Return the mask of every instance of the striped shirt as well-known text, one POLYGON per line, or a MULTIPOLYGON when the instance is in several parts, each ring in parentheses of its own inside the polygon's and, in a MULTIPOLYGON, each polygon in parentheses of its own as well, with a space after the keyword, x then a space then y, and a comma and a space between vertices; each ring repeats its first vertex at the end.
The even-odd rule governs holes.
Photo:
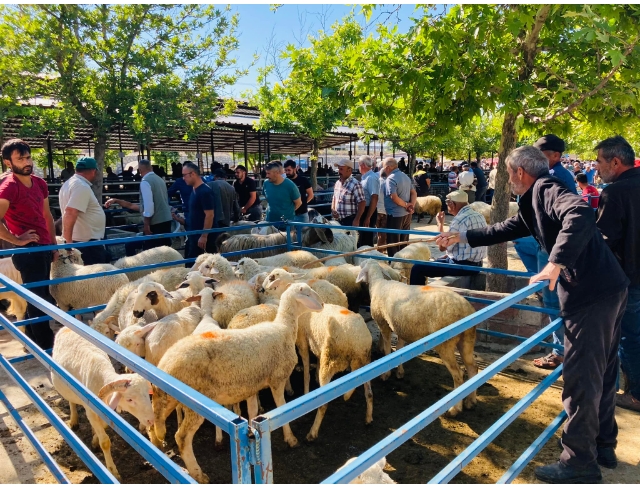
MULTIPOLYGON (((475 211, 468 205, 463 207, 453 219, 450 225, 450 232, 465 232, 472 229, 483 228, 487 226, 484 217, 475 211)), ((468 243, 457 243, 448 247, 446 252, 447 256, 457 261, 464 261, 481 262, 487 255, 487 246, 472 248, 468 243)))
POLYGON ((451 170, 448 174, 448 184, 450 189, 456 190, 457 188, 457 178, 458 176, 456 172, 452 171, 451 170))
POLYGON ((343 182, 339 179, 334 186, 334 191, 332 203, 332 207, 337 212, 340 219, 356 214, 358 210, 358 204, 363 201, 365 201, 364 191, 360 182, 351 176, 343 182))

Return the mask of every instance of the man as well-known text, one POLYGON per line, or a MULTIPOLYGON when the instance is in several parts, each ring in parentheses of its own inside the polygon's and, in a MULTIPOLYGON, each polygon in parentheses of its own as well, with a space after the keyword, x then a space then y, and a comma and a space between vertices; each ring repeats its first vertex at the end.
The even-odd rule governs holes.
POLYGON ((599 201, 600 195, 597 189, 593 186, 588 183, 588 179, 586 174, 581 173, 576 176, 576 182, 581 192, 583 199, 590 204, 592 208, 597 209, 599 201))
POLYGON ((65 182, 71 178, 74 174, 75 173, 74 169, 73 164, 72 162, 67 162, 65 167, 66 168, 61 171, 60 178, 63 182, 65 182))
POLYGON ((488 186, 488 183, 485 175, 482 169, 478 167, 477 161, 473 161, 470 165, 477 182, 476 187, 475 201, 485 202, 485 198, 488 186))
POLYGON ((230 227, 232 221, 238 221, 240 216, 240 208, 237 201, 237 195, 233 187, 226 180, 227 175, 223 169, 216 169, 213 174, 214 180, 210 182, 206 183, 214 192, 214 194, 219 194, 221 200, 220 202, 222 218, 218 220, 218 227, 230 227))
POLYGON ((237 165, 235 171, 236 180, 233 185, 238 197, 238 203, 239 203, 242 215, 247 215, 247 221, 258 222, 262 219, 262 211, 259 198, 257 196, 257 190, 255 180, 249 177, 248 177, 246 168, 242 165, 237 165))
MULTIPOLYGON (((446 203, 447 211, 454 216, 450 224, 449 232, 457 232, 486 227, 485 218, 468 205, 468 195, 463 191, 459 190, 446 195, 446 203)), ((446 255, 435 260, 437 262, 469 266, 482 267, 483 260, 487 255, 487 248, 483 246, 475 249, 466 244, 457 243, 449 247, 440 247, 440 251, 446 251, 446 255)), ((478 272, 460 269, 449 269, 423 265, 414 265, 411 270, 410 279, 410 285, 424 285, 426 278, 431 277, 476 275, 478 272)), ((440 211, 436 217, 439 232, 444 232, 445 211, 440 211)))
POLYGON ((456 191, 458 188, 458 174, 459 170, 458 167, 453 164, 452 164, 450 168, 450 170, 448 174, 448 181, 449 191, 456 191))
MULTIPOLYGON (((77 161, 74 175, 61 186, 59 193, 59 200, 62 217, 62 235, 66 243, 95 241, 105 239, 106 216, 92 189, 91 183, 96 179, 97 171, 97 162, 94 158, 84 157, 77 161)), ((104 245, 79 248, 84 264, 89 265, 110 262, 110 257, 104 245)))
MULTIPOLYGON (((177 177, 170 187, 168 188, 167 193, 170 200, 176 195, 180 196, 181 203, 185 221, 188 222, 189 200, 194 190, 188 185, 186 183, 182 177, 177 177)), ((177 171, 182 171, 182 165, 179 161, 173 168, 177 171)), ((189 231, 190 230, 185 224, 185 230, 189 231)), ((191 163, 191 161, 184 161, 187 163, 191 163)))
MULTIPOLYGON (((384 193, 386 176, 383 169, 383 162, 379 160, 378 165, 379 188, 378 199, 376 209, 377 215, 376 224, 376 228, 381 229, 379 228, 386 229, 387 216, 385 208, 385 200, 384 193)), ((383 232, 377 232, 377 246, 382 246, 387 244, 386 238, 387 234, 383 232)))
POLYGON ((581 165, 579 161, 575 161, 573 165, 574 179, 579 174, 583 173, 583 171, 581 165))
POLYGON ((366 205, 365 195, 361 183, 352 177, 353 163, 350 159, 342 159, 337 163, 339 179, 335 184, 331 207, 332 211, 332 216, 339 221, 341 225, 348 226, 360 226, 361 217, 363 216, 366 205))
POLYGON ((133 168, 131 165, 127 170, 122 173, 123 182, 124 181, 133 181, 134 179, 133 168))
POLYGON ((587 184, 589 185, 593 185, 594 183, 595 176, 596 172, 595 165, 591 164, 587 162, 583 171, 587 179, 587 184))
POLYGON ((461 171, 458 176, 457 184, 459 189, 467 193, 468 197, 469 203, 475 202, 476 194, 476 179, 475 175, 468 164, 464 164, 461 171))
MULTIPOLYGON (((429 192, 431 181, 427 172, 424 171, 422 163, 417 166, 417 171, 413 174, 413 179, 416 186, 418 196, 425 196, 429 194, 429 192)), ((435 168, 433 167, 433 163, 431 163, 430 172, 435 172, 435 168)))
MULTIPOLYGON (((0 182, 0 221, 0 239, 19 247, 35 247, 56 244, 54 222, 49 205, 47 184, 43 179, 33 175, 34 165, 29 144, 19 139, 9 139, 1 148, 3 163, 11 170, 0 182)), ((51 262, 57 258, 57 251, 50 251, 16 254, 12 256, 12 262, 20 273, 23 283, 45 281, 50 279, 51 262)), ((26 326, 26 335, 44 350, 53 347, 53 333, 47 323, 26 326)), ((51 303, 55 303, 49 292, 49 287, 45 286, 30 289, 34 294, 51 303)), ((28 302, 26 314, 28 318, 41 317, 45 314, 32 304, 28 302)))
MULTIPOLYGON (((364 216, 361 221, 361 227, 375 228, 378 216, 377 209, 380 187, 380 182, 379 177, 372 169, 375 162, 368 156, 364 155, 359 157, 358 161, 360 174, 362 175, 360 183, 364 193, 365 203, 364 216)), ((364 245, 373 246, 373 239, 375 232, 371 232, 361 231, 358 237, 357 248, 364 245)))
POLYGON ((271 222, 280 222, 284 220, 294 220, 295 216, 295 210, 299 208, 302 204, 302 200, 297 187, 291 180, 284 177, 280 161, 271 161, 265 166, 267 178, 264 182, 263 189, 266 198, 269 204, 266 217, 266 221, 271 222))
POLYGON ((455 234, 443 233, 436 243, 448 246, 458 242, 468 243, 473 247, 491 245, 533 234, 549 254, 549 262, 541 272, 530 279, 531 283, 548 280, 550 289, 557 287, 566 332, 564 342, 565 353, 563 371, 564 386, 562 395, 564 407, 568 417, 562 436, 563 451, 557 463, 537 468, 534 473, 539 480, 550 483, 598 483, 602 477, 598 464, 611 468, 616 464, 615 451, 617 428, 615 417, 615 400, 618 359, 617 351, 620 339, 620 327, 626 304, 629 281, 596 227, 594 211, 581 199, 549 174, 548 160, 536 147, 524 146, 513 151, 506 160, 511 188, 514 194, 521 195, 518 214, 512 218, 485 228, 455 234))
POLYGON ((115 174, 111 168, 112 167, 107 167, 106 170, 107 175, 106 177, 106 181, 112 182, 114 181, 118 181, 119 179, 117 174, 115 174))
MULTIPOLYGON (((203 182, 198 165, 186 161, 182 168, 182 176, 187 184, 191 187, 193 193, 189 199, 189 221, 185 223, 191 231, 202 230, 208 230, 215 227, 215 199, 213 190, 203 182)), ((215 243, 216 237, 216 233, 204 233, 199 236, 195 235, 189 235, 186 243, 185 258, 194 258, 203 253, 216 253, 216 247, 215 243)), ((184 224, 184 220, 179 217, 175 216, 176 220, 184 224)))
MULTIPOLYGON (((138 164, 138 173, 142 176, 139 193, 139 203, 134 203, 114 198, 107 200, 104 207, 108 208, 113 204, 118 204, 124 208, 141 212, 143 216, 143 235, 153 235, 171 233, 172 217, 166 184, 160 177, 153 172, 150 161, 146 159, 141 159, 138 164)), ((139 248, 146 250, 164 245, 171 246, 170 238, 152 239, 125 245, 125 252, 128 257, 134 255, 139 248)))
POLYGON ((302 205, 295 210, 295 216, 293 220, 298 222, 307 223, 309 222, 308 209, 308 205, 314 197, 313 189, 308 179, 298 173, 295 161, 290 159, 284 162, 284 170, 287 177, 290 180, 296 185, 301 196, 302 205))
MULTIPOLYGON (((411 216, 414 209, 417 196, 416 191, 412 188, 411 179, 399 170, 396 160, 392 157, 386 157, 383 162, 383 170, 386 175, 384 195, 385 210, 387 214, 387 229, 406 230, 410 229, 411 216)), ((409 240, 409 234, 387 233, 387 243, 396 243, 409 240)), ((387 254, 391 257, 403 247, 399 246, 395 246, 387 248, 387 254)))
POLYGON ((597 215, 597 224, 607 244, 617 258, 630 282, 628 290, 628 300, 621 326, 621 338, 619 350, 622 368, 625 375, 625 394, 616 396, 617 406, 640 412, 640 167, 634 167, 635 152, 623 137, 617 136, 604 140, 595 147, 598 152, 597 169, 604 183, 610 183, 602 190, 597 215))
POLYGON ((497 174, 497 164, 492 166, 492 168, 489 174, 488 183, 488 188, 487 192, 486 201, 488 204, 492 204, 492 201, 495 190, 495 182, 497 174))

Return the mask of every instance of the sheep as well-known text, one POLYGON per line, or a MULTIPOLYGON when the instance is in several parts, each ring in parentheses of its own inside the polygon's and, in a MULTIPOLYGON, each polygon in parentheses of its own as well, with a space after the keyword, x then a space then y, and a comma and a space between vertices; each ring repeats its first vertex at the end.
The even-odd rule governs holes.
MULTIPOLYGON (((183 256, 176 250, 168 246, 162 246, 143 251, 134 256, 120 258, 113 264, 116 268, 123 269, 158 263, 182 260, 183 256)), ((128 272, 126 274, 131 282, 153 272, 153 269, 128 272)), ((184 267, 181 263, 172 267, 184 267)))
MULTIPOLYGON (((468 205, 475 211, 480 214, 485 218, 487 225, 491 225, 490 219, 491 205, 480 201, 476 201, 468 205)), ((518 213, 519 209, 518 203, 514 202, 509 202, 508 215, 508 219, 514 216, 518 213)))
MULTIPOLYGON (((226 253, 238 251, 243 251, 286 244, 286 234, 280 233, 276 233, 268 235, 252 235, 241 234, 232 236, 225 232, 217 238, 216 243, 220 253, 226 253)), ((253 258, 257 258, 273 256, 281 252, 280 248, 256 252, 252 252, 251 255, 253 258)), ((230 257, 231 260, 235 260, 240 257, 230 257)), ((295 231, 292 229, 292 235, 295 235, 295 231)))
MULTIPOLYGON (((10 304, 6 314, 15 316, 17 321, 23 321, 26 315, 27 301, 12 291, 5 290, 0 292, 0 299, 4 299, 8 300, 10 304)), ((0 274, 12 280, 18 284, 23 284, 21 274, 15 267, 10 256, 7 258, 0 259, 0 274)))
MULTIPOLYGON (((295 345, 298 317, 307 311, 320 311, 323 306, 318 295, 305 284, 294 284, 283 294, 276 320, 259 324, 244 330, 221 330, 184 338, 168 350, 158 365, 159 368, 220 404, 229 405, 248 399, 249 421, 257 415, 257 393, 267 386, 271 389, 276 407, 285 404, 284 391, 286 381, 297 364, 295 345)), ((201 470, 193 454, 192 439, 204 419, 188 408, 184 408, 184 417, 175 435, 180 454, 190 475, 200 483, 208 483, 208 478, 201 470)), ((154 428, 150 430, 150 438, 156 446, 161 446, 166 434, 165 420, 179 402, 154 385, 153 392, 154 428)), ((298 441, 287 424, 282 427, 285 440, 290 447, 298 446, 298 441)))
MULTIPOLYGON (((349 270, 350 265, 343 265, 337 266, 322 267, 308 270, 305 274, 305 278, 318 279, 324 279, 332 284, 342 290, 347 297, 349 305, 349 309, 357 313, 362 302, 362 286, 356 282, 356 275, 349 270)), ((290 270, 288 268, 284 270, 290 270)))
MULTIPOLYGON (((386 458, 384 457, 370 467, 350 482, 350 484, 365 484, 369 485, 380 484, 396 484, 384 470, 386 463, 386 458)), ((343 466, 338 469, 338 471, 342 469, 354 461, 357 457, 353 457, 346 462, 343 466)))
MULTIPOLYGON (((123 274, 116 274, 84 280, 65 282, 49 286, 51 296, 55 299, 59 308, 64 311, 71 309, 79 309, 102 304, 107 301, 119 288, 129 282, 128 278, 123 274)), ((119 269, 109 264, 96 264, 88 266, 77 265, 70 262, 70 252, 66 249, 61 249, 59 258, 51 264, 51 279, 55 279, 73 276, 84 276, 106 271, 119 269)))
MULTIPOLYGON (((450 290, 433 288, 429 286, 414 286, 396 282, 385 282, 382 268, 374 261, 369 261, 362 268, 357 280, 368 282, 371 296, 371 315, 380 329, 386 356, 390 353, 391 330, 398 336, 397 351, 406 343, 410 343, 429 335, 475 312, 473 307, 465 298, 450 290)), ((456 361, 454 350, 458 349, 470 379, 476 375, 478 369, 473 355, 476 333, 475 326, 434 348, 453 377, 455 389, 464 382, 463 373, 456 361)), ((477 403, 475 391, 464 399, 464 406, 469 410, 477 403)), ((448 413, 452 418, 462 411, 463 405, 462 401, 449 409, 448 413)), ((399 365, 396 374, 398 380, 404 376, 403 366, 399 365)), ((391 375, 389 370, 380 377, 385 380, 391 375)))
POLYGON ((226 258, 219 254, 205 254, 208 256, 199 262, 197 260, 192 270, 198 270, 203 276, 213 277, 221 283, 236 280, 238 279, 234 271, 234 266, 226 258))
MULTIPOLYGON (((358 251, 366 249, 370 249, 370 250, 361 254, 353 256, 353 263, 355 266, 359 266, 368 260, 368 258, 363 256, 372 255, 379 257, 387 257, 386 255, 370 246, 362 246, 357 249, 358 251)), ((377 261, 380 262, 384 262, 388 264, 388 261, 377 261)), ((331 264, 326 263, 327 266, 331 264)))
MULTIPOLYGON (((154 416, 149 395, 151 384, 138 374, 117 374, 107 354, 71 330, 65 327, 58 332, 55 338, 52 356, 53 360, 66 370, 113 409, 127 411, 138 419, 141 424, 150 428, 153 424, 154 416)), ((70 412, 70 427, 75 428, 78 423, 77 404, 85 406, 86 414, 94 433, 92 444, 95 448, 99 444, 103 452, 107 468, 119 481, 121 479, 110 453, 110 440, 105 430, 107 424, 71 390, 57 374, 52 373, 51 378, 53 386, 63 398, 69 402, 70 412)))
MULTIPOLYGON (((429 261, 431 257, 431 251, 429 245, 424 242, 419 242, 410 244, 399 251, 394 255, 394 258, 410 259, 412 260, 429 261)), ((399 271, 406 282, 408 282, 413 264, 402 262, 394 262, 391 263, 391 267, 399 271)))
MULTIPOLYGON (((345 231, 341 231, 335 228, 329 228, 307 227, 303 236, 303 244, 307 247, 345 252, 345 253, 355 251, 358 237, 357 233, 349 230, 345 231)), ((320 252, 312 252, 317 258, 327 257, 327 254, 320 252)), ((353 263, 353 257, 345 257, 346 262, 350 264, 353 263)))
POLYGON ((416 199, 415 209, 414 211, 417 216, 417 222, 419 222, 423 214, 427 214, 431 216, 428 224, 432 223, 433 219, 442 209, 442 201, 440 197, 431 195, 432 196, 423 196, 416 199))
POLYGON ((226 328, 237 313, 246 308, 259 304, 258 296, 253 286, 243 281, 237 280, 216 286, 216 290, 213 294, 214 298, 213 306, 211 315, 213 319, 217 321, 222 328, 226 328))
MULTIPOLYGON (((348 299, 344 292, 338 287, 323 279, 308 279, 303 281, 313 289, 319 295, 323 302, 344 307, 348 307, 348 299)), ((288 285, 294 282, 302 276, 290 273, 283 269, 274 269, 263 282, 263 286, 265 289, 265 293, 268 298, 279 299, 282 294, 288 285), (278 280, 284 286, 273 286, 278 280)))
POLYGON ((273 321, 277 315, 278 305, 272 303, 270 304, 258 304, 242 310, 235 315, 228 324, 227 329, 243 329, 265 321, 273 321))
MULTIPOLYGON (((212 288, 205 287, 198 294, 200 297, 200 305, 202 317, 199 323, 192 333, 194 336, 208 331, 215 331, 221 329, 220 324, 212 318, 213 302, 214 300, 212 288)), ((190 301, 192 298, 188 298, 190 301)))
POLYGON ((317 262, 318 258, 310 252, 302 250, 294 250, 270 257, 259 258, 255 259, 260 265, 264 266, 279 267, 286 266, 301 267, 308 264, 308 268, 322 267, 322 263, 317 262))
POLYGON ((261 265, 256 261, 248 257, 244 257, 238 261, 235 272, 236 277, 239 279, 248 281, 253 277, 261 273, 270 272, 275 267, 267 265, 261 265))

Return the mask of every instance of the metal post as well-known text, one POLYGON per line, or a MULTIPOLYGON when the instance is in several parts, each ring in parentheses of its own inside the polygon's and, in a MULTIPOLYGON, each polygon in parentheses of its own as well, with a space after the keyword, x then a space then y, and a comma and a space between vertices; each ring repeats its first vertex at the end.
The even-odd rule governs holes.
POLYGON ((234 166, 235 166, 235 145, 233 145, 232 148, 232 158, 234 166))
POLYGON ((271 155, 270 136, 270 132, 268 129, 267 134, 267 161, 270 161, 271 159, 271 155))
POLYGON ((471 159, 471 151, 469 151, 468 154, 468 162, 470 165, 471 159))
POLYGON ((367 142, 367 155, 371 154, 370 153, 370 142, 367 142))
POLYGON ((212 164, 215 159, 214 139, 213 133, 213 129, 211 129, 210 136, 210 143, 212 158, 212 164))
POLYGON ((247 130, 246 128, 244 129, 243 138, 244 160, 244 164, 245 164, 248 170, 249 167, 248 160, 248 156, 247 137, 247 130))
POLYGON ((87 140, 88 145, 89 157, 91 157, 91 146, 90 139, 87 140))
POLYGON ((384 141, 382 141, 380 147, 380 155, 381 161, 384 157, 383 155, 384 145, 384 141))
POLYGON ((444 150, 441 150, 441 162, 443 166, 444 169, 444 150))
POLYGON ((124 157, 123 159, 124 154, 122 149, 121 128, 121 124, 119 124, 118 127, 119 150, 119 153, 121 165, 121 172, 124 173, 124 161, 123 163, 124 157))
POLYGON ((147 145, 147 158, 151 163, 151 156, 150 145, 147 145))
POLYGON ((257 433, 256 440, 256 454, 258 462, 255 471, 255 482, 265 484, 273 484, 273 467, 271 447, 271 433, 268 419, 259 416, 251 422, 257 433))
POLYGON ((352 148, 352 139, 350 136, 349 143, 349 151, 348 153, 350 161, 352 158, 352 153, 353 155, 352 148))
POLYGON ((254 172, 255 172, 259 173, 261 169, 262 165, 262 148, 261 137, 261 133, 259 130, 257 135, 258 141, 258 166, 254 172))
POLYGON ((49 172, 50 172, 49 177, 49 181, 53 181, 54 174, 53 157, 52 147, 50 135, 48 133, 47 135, 47 153, 49 172))
POLYGON ((292 250, 292 245, 291 228, 290 224, 287 223, 286 227, 287 243, 287 250, 290 251, 292 250))

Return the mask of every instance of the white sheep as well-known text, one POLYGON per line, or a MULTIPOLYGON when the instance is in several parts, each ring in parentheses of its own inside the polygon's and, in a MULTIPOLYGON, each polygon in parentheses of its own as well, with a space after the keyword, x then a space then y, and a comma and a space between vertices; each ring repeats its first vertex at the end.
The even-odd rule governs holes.
POLYGON ((277 314, 278 304, 266 303, 264 304, 258 304, 242 310, 234 315, 227 327, 227 329, 242 329, 267 321, 274 321, 277 314))
MULTIPOLYGON (((480 201, 476 201, 468 205, 475 211, 483 216, 488 226, 491 224, 490 219, 491 205, 480 201)), ((519 209, 518 203, 514 202, 509 202, 508 215, 507 219, 514 216, 518 213, 519 209)))
MULTIPOLYGON (((384 484, 396 484, 384 470, 386 463, 386 458, 384 457, 370 467, 350 482, 350 484, 365 484, 369 485, 384 484)), ((355 456, 346 462, 343 466, 338 469, 338 471, 342 469, 349 464, 356 460, 355 456)))
MULTIPOLYGON (((216 243, 220 253, 225 253, 250 250, 286 244, 286 234, 281 232, 268 235, 257 235, 249 234, 231 235, 227 233, 223 233, 217 238, 216 243)), ((256 259, 276 255, 280 253, 282 249, 272 249, 256 252, 251 252, 251 257, 256 259)), ((230 257, 230 260, 236 260, 240 257, 230 257)), ((292 234, 295 241, 295 231, 292 229, 292 234)))
MULTIPOLYGON (((71 309, 80 309, 105 303, 122 286, 129 282, 128 278, 123 274, 116 274, 89 279, 49 285, 51 295, 56 301, 59 308, 64 311, 71 309)), ((67 277, 92 275, 101 272, 119 269, 109 264, 96 264, 88 266, 84 266, 71 263, 71 253, 66 249, 60 249, 58 259, 51 266, 51 279, 55 279, 67 277)))
POLYGON ((311 287, 319 295, 323 302, 348 308, 348 299, 344 292, 338 287, 323 279, 304 279, 303 275, 290 273, 283 269, 275 269, 263 280, 263 285, 267 299, 279 299, 288 285, 296 281, 305 283, 311 287), (272 285, 278 280, 284 285, 278 286, 272 285))
MULTIPOLYGON (((8 300, 10 304, 6 314, 15 316, 17 321, 21 321, 24 320, 26 314, 27 304, 26 300, 11 291, 6 290, 0 292, 0 299, 8 300)), ((21 274, 15 267, 11 257, 0 259, 0 274, 4 275, 18 284, 23 284, 21 274)))
MULTIPOLYGON (((172 261, 183 260, 183 256, 176 250, 168 246, 162 246, 143 251, 133 256, 119 258, 113 265, 119 269, 123 269, 172 261)), ((129 280, 133 281, 153 272, 153 269, 147 270, 134 271, 126 273, 129 280)), ((183 267, 183 264, 177 264, 171 267, 183 267)))
POLYGON ((427 196, 417 197, 414 212, 417 216, 417 222, 419 222, 423 214, 427 214, 431 216, 428 224, 432 223, 433 219, 442 209, 442 200, 437 196, 429 195, 431 196, 427 196))
POLYGON ((347 297, 350 309, 355 312, 359 312, 359 308, 363 301, 362 293, 363 289, 360 283, 356 282, 357 275, 350 271, 351 265, 321 267, 307 270, 294 269, 287 267, 284 269, 293 273, 303 272, 306 279, 323 279, 327 281, 341 289, 347 297))
POLYGON ((287 266, 300 267, 309 264, 309 268, 321 267, 322 263, 317 262, 318 258, 310 252, 302 250, 295 250, 273 256, 255 259, 260 265, 265 266, 278 267, 287 266))
POLYGON ((243 280, 248 281, 255 276, 262 273, 267 273, 274 269, 274 266, 261 265, 257 261, 252 259, 248 257, 244 257, 238 261, 235 271, 236 278, 243 280))
MULTIPOLYGON (((361 254, 355 255, 353 257, 353 263, 355 266, 359 266, 368 260, 368 258, 364 256, 372 255, 385 258, 388 256, 370 246, 361 246, 357 249, 358 251, 366 249, 370 249, 370 250, 361 254)), ((388 264, 388 261, 384 261, 378 260, 378 262, 384 262, 388 264)), ((325 265, 329 265, 328 263, 325 265)))
MULTIPOLYGON (((431 251, 427 242, 417 242, 408 245, 394 255, 394 258, 410 259, 412 260, 429 261, 431 257, 431 251)), ((401 273, 402 277, 408 282, 411 274, 411 270, 414 264, 402 262, 394 262, 391 263, 391 267, 401 273)))
POLYGON ((214 299, 211 317, 218 322, 222 328, 226 328, 236 314, 243 309, 259 304, 258 296, 253 286, 243 281, 237 280, 217 285, 213 295, 214 299))
POLYGON ((203 276, 212 277, 222 283, 232 281, 238 279, 234 271, 235 262, 233 266, 226 258, 219 254, 207 254, 207 257, 200 261, 199 266, 197 260, 191 270, 198 270, 203 276))
MULTIPOLYGON (((141 424, 149 428, 153 425, 154 416, 149 395, 151 384, 138 374, 117 374, 107 354, 71 330, 65 327, 58 332, 55 338, 52 354, 53 360, 66 370, 113 409, 127 411, 138 419, 141 424)), ((53 386, 69 403, 70 411, 70 427, 75 428, 78 423, 77 404, 83 405, 94 433, 92 444, 95 448, 99 444, 103 452, 107 468, 120 481, 120 476, 113 461, 110 450, 111 442, 105 430, 107 424, 71 390, 57 374, 53 373, 51 377, 53 386)))
MULTIPOLYGON (((222 405, 232 405, 248 399, 249 421, 257 415, 257 393, 267 387, 271 389, 276 407, 285 404, 284 393, 285 384, 298 361, 295 346, 298 319, 304 312, 321 310, 323 306, 318 295, 305 284, 293 284, 283 295, 275 322, 265 322, 243 330, 221 330, 184 338, 168 350, 158 365, 159 368, 222 405)), ((203 422, 203 418, 185 407, 184 416, 175 437, 181 456, 190 475, 200 483, 208 483, 208 478, 202 471, 193 455, 192 442, 193 436, 203 422)), ((155 414, 155 424, 150 436, 155 445, 161 446, 166 434, 165 420, 179 402, 158 388, 154 386, 153 407, 155 414)), ((289 446, 294 447, 299 443, 288 424, 283 426, 284 437, 289 446)))
MULTIPOLYGON (((453 291, 427 286, 415 286, 384 280, 384 270, 373 260, 363 266, 358 279, 368 282, 371 296, 371 315, 380 329, 385 355, 390 353, 391 330, 398 336, 397 351, 406 343, 411 343, 431 334, 475 312, 472 305, 463 297, 453 291)), ((453 377, 455 389, 464 382, 462 369, 457 364, 454 350, 458 349, 470 379, 476 375, 478 369, 473 355, 476 333, 475 326, 434 348, 453 377)), ((470 410, 476 403, 476 395, 475 391, 464 399, 464 406, 470 410)), ((463 401, 449 409, 449 415, 453 417, 463 410, 463 401)), ((404 367, 400 364, 395 375, 401 379, 404 375, 404 367)), ((390 370, 381 376, 384 381, 390 376, 390 370)))

